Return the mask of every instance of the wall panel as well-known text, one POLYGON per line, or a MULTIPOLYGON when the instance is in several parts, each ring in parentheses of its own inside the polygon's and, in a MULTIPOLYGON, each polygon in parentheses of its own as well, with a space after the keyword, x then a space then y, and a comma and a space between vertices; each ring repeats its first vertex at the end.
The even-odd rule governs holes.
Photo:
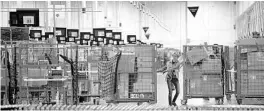
MULTIPOLYGON (((165 2, 163 1, 151 1, 141 2, 149 8, 153 14, 160 18, 168 28, 170 32, 162 28, 154 19, 147 15, 142 14, 135 6, 128 1, 119 2, 117 1, 88 1, 84 2, 78 1, 67 1, 65 6, 61 7, 67 8, 77 8, 86 7, 88 11, 97 10, 103 12, 93 12, 80 13, 80 17, 81 31, 91 31, 92 27, 106 27, 115 31, 123 31, 123 38, 126 38, 126 34, 135 34, 144 41, 153 42, 161 42, 166 46, 178 48, 185 44, 186 38, 186 2, 172 1, 165 2), (149 40, 146 39, 142 28, 144 26, 149 26, 150 38, 149 40)), ((218 42, 219 38, 224 38, 220 43, 231 45, 235 37, 233 27, 236 14, 237 15, 246 7, 245 4, 249 4, 252 2, 237 2, 238 8, 241 8, 237 12, 233 2, 194 2, 190 1, 187 6, 200 6, 195 19, 187 9, 188 19, 188 36, 191 40, 191 44, 199 44, 207 41, 210 44, 218 42)), ((78 28, 78 12, 56 12, 56 14, 60 14, 60 16, 56 18, 56 26, 71 28, 78 28)), ((36 1, 38 2, 27 1, 17 2, 15 1, 10 3, 11 7, 36 8, 54 8, 49 1, 36 1)), ((54 25, 53 14, 52 9, 49 9, 50 12, 45 13, 43 12, 40 13, 40 25, 45 27, 53 27, 54 25)), ((1 15, 1 22, 2 26, 8 26, 8 13, 2 12, 1 15)), ((1 2, 1 6, 4 8, 8 8, 10 2, 1 2)), ((49 28, 48 32, 53 30, 50 28, 49 28)), ((78 9, 73 9, 71 11, 75 11, 78 9)), ((42 9, 47 11, 48 9, 42 9)))

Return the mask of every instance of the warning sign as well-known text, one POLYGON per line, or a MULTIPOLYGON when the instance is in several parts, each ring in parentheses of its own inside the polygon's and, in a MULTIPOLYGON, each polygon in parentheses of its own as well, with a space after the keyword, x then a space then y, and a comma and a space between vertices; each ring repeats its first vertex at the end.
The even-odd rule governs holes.
POLYGON ((189 11, 191 12, 194 17, 195 17, 197 12, 199 8, 198 6, 193 6, 195 7, 188 7, 189 11))

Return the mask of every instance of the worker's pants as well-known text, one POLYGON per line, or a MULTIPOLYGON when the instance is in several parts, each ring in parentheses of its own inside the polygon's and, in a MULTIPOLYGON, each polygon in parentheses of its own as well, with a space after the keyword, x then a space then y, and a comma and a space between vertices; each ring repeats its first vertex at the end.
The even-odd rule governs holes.
POLYGON ((179 84, 179 80, 177 78, 173 78, 171 79, 167 79, 168 91, 169 92, 168 97, 169 105, 172 105, 172 101, 174 104, 179 94, 180 90, 179 84), (173 88, 172 90, 173 85, 174 85, 176 92, 173 98, 173 101, 172 98, 172 92, 173 88))

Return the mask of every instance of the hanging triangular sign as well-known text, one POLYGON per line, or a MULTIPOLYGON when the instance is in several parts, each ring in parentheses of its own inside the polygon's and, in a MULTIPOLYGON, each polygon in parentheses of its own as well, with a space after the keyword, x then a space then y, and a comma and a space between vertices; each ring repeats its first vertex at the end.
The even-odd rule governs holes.
POLYGON ((143 27, 144 32, 146 33, 148 31, 149 27, 143 27))
POLYGON ((194 7, 188 7, 189 11, 191 12, 194 17, 195 17, 197 12, 199 8, 200 7, 196 6, 194 7))
POLYGON ((145 34, 146 38, 149 39, 150 35, 151 34, 145 34))

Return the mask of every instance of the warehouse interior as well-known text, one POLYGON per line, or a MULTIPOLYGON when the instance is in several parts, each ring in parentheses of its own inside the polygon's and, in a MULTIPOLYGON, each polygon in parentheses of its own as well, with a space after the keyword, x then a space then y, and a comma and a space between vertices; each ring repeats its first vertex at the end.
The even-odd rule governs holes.
POLYGON ((1 109, 11 108, 39 110, 43 108, 48 110, 57 107, 63 110, 67 108, 80 108, 102 107, 107 107, 123 104, 138 107, 149 107, 153 105, 154 110, 171 110, 166 108, 170 107, 183 110, 190 108, 200 108, 209 107, 213 110, 220 108, 249 108, 257 108, 264 111, 264 68, 264 1, 258 1, 25 1, 0 1, 1 53, 1 109), (171 73, 176 75, 179 86, 172 84, 168 82, 169 68, 168 64, 174 60, 181 64, 171 73), (177 91, 179 95, 173 106, 168 100, 169 91, 172 90, 172 99, 177 91), (159 70, 165 67, 167 68, 165 72, 159 70), (168 88, 169 84, 173 89, 168 88))

